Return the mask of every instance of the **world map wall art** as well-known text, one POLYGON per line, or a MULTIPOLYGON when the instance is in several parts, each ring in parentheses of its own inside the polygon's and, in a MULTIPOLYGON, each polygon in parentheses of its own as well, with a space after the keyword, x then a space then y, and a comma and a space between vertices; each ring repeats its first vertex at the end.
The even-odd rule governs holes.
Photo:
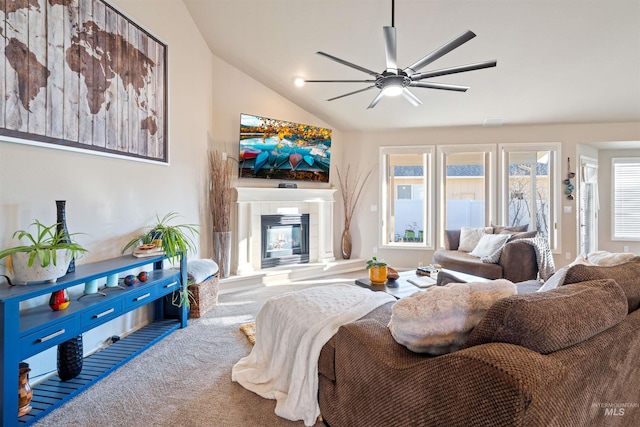
POLYGON ((4 24, 0 24, 0 139, 56 147, 61 147, 168 164, 167 71, 167 46, 103 0, 0 0, 0 9, 4 24))

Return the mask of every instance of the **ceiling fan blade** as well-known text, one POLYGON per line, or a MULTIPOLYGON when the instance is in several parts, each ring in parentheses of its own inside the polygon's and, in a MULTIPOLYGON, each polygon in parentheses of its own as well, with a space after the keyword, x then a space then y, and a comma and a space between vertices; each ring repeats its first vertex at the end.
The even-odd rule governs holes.
POLYGON ((476 70, 493 67, 497 65, 497 60, 491 60, 493 61, 488 61, 460 66, 453 67, 421 73, 418 73, 411 76, 411 79, 414 81, 423 79, 427 78, 440 76, 458 73, 476 70))
POLYGON ((375 80, 304 80, 305 83, 375 83, 375 80))
POLYGON ((423 104, 422 103, 411 91, 410 91, 405 87, 403 90, 402 94, 404 98, 408 100, 412 105, 416 107, 423 104))
POLYGON ((375 85, 373 85, 368 87, 351 92, 335 97, 326 100, 328 101, 332 101, 338 99, 365 91, 371 89, 375 87, 375 85))
POLYGON ((374 108, 377 104, 384 96, 382 89, 378 94, 372 101, 367 108, 368 109, 374 108))
POLYGON ((318 50, 317 54, 324 56, 334 61, 347 66, 374 76, 378 76, 379 73, 373 71, 357 65, 347 61, 341 59, 329 54, 319 51, 318 50))
POLYGON ((414 87, 424 88, 437 89, 454 91, 465 92, 470 88, 466 86, 462 86, 447 84, 435 83, 417 82, 413 82, 408 85, 414 87))
POLYGON ((395 73, 396 75, 398 70, 396 56, 397 58, 396 45, 397 47, 396 36, 396 31, 395 27, 384 26, 383 29, 384 40, 385 44, 386 66, 386 71, 395 73))
POLYGON ((430 53, 410 66, 404 69, 405 73, 410 76, 429 64, 475 37, 477 35, 468 29, 467 31, 439 48, 430 53))

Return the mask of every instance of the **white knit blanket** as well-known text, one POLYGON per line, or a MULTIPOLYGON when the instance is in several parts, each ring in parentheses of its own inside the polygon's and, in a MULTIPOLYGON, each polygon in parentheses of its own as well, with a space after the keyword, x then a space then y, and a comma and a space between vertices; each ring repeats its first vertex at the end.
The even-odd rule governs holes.
POLYGON ((314 425, 320 412, 317 400, 318 386, 318 359, 322 347, 337 331, 340 326, 354 321, 380 306, 395 299, 390 295, 347 284, 336 284, 317 287, 281 295, 268 300, 258 314, 256 320, 256 343, 250 354, 235 364, 232 370, 232 379, 247 389, 263 397, 277 400, 275 412, 278 416, 294 421, 303 420, 306 426, 314 425))

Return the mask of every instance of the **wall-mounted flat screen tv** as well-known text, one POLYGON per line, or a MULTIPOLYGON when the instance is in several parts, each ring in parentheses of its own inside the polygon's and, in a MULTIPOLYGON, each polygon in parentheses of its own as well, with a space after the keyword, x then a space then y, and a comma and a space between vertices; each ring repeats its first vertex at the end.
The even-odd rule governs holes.
POLYGON ((283 180, 329 182, 329 177, 332 135, 333 130, 309 125, 245 114, 241 114, 240 123, 239 176, 243 178, 261 178, 283 180))

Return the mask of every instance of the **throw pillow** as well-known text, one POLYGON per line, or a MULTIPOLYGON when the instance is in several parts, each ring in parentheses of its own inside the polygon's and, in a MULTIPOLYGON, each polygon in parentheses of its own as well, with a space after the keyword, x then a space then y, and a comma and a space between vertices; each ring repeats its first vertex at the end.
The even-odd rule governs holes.
POLYGON ((529 224, 524 224, 526 225, 516 226, 498 226, 492 225, 494 235, 495 234, 508 233, 525 232, 528 230, 529 224))
POLYGON ((589 280, 604 279, 614 279, 623 290, 628 301, 628 312, 634 311, 640 307, 640 255, 625 263, 612 266, 604 266, 584 265, 580 264, 571 266, 566 273, 563 282, 565 285, 589 280))
POLYGON ((497 299, 516 294, 516 287, 511 281, 500 279, 488 282, 462 283, 451 283, 444 286, 435 286, 401 299, 393 305, 391 318, 388 326, 393 337, 398 343, 415 352, 433 355, 440 355, 459 349, 471 331, 497 299))
POLYGON ((613 253, 606 251, 598 251, 590 253, 586 256, 586 264, 592 264, 602 266, 612 266, 621 264, 629 261, 637 256, 633 253, 613 253))
POLYGON ((511 236, 510 234, 484 234, 481 238, 476 246, 476 247, 468 254, 479 258, 484 257, 489 257, 504 246, 504 245, 511 236))
POLYGON ((502 231, 500 234, 510 234, 511 236, 509 240, 510 241, 519 240, 517 239, 533 238, 537 236, 537 231, 517 232, 502 231))
POLYGON ((543 354, 548 354, 576 344, 586 340, 622 321, 627 315, 626 297, 620 286, 614 280, 597 280, 560 287, 547 292, 538 292, 522 295, 517 295, 497 301, 489 310, 470 335, 464 346, 465 348, 486 343, 499 342, 519 345, 543 354))
POLYGON ((483 234, 492 232, 492 227, 471 228, 473 227, 461 227, 460 237, 458 249, 459 251, 468 252, 472 251, 476 246, 483 235, 483 234))

